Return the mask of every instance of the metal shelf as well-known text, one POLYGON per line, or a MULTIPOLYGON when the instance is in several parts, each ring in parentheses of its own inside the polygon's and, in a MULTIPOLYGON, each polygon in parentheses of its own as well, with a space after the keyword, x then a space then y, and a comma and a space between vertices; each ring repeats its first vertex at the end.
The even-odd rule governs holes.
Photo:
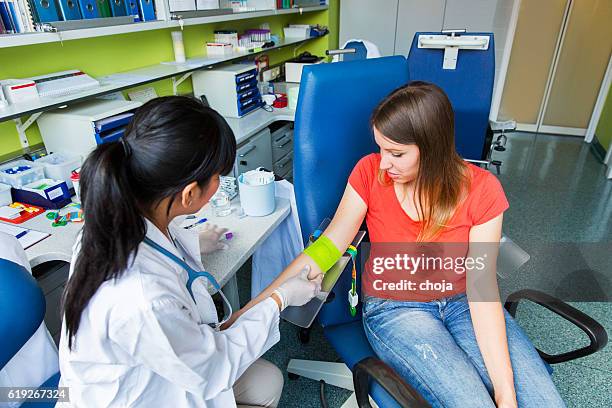
MULTIPOLYGON (((52 33, 27 33, 0 35, 0 48, 4 48, 38 44, 73 40, 120 34, 179 27, 179 22, 175 20, 158 20, 160 21, 143 22, 121 25, 70 30, 52 33)), ((256 18, 288 14, 293 14, 327 10, 329 6, 314 6, 301 8, 234 13, 204 17, 190 18, 183 20, 185 26, 197 25, 256 18)))
POLYGON ((312 37, 307 39, 283 40, 277 45, 255 52, 243 52, 215 58, 199 57, 188 59, 185 63, 179 64, 172 62, 158 64, 97 78, 102 83, 100 87, 61 97, 53 98, 43 98, 25 103, 13 104, 0 109, 0 122, 16 119, 29 115, 99 96, 104 95, 161 80, 189 74, 197 70, 210 68, 216 65, 236 60, 281 48, 297 45, 323 37, 312 37))

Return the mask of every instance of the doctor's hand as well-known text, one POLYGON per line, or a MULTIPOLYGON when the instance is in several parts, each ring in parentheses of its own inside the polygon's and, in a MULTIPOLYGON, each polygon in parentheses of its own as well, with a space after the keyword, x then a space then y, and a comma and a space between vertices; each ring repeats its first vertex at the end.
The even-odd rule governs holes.
POLYGON ((201 254, 209 254, 218 250, 224 250, 230 247, 225 243, 220 241, 224 235, 228 230, 227 228, 221 228, 214 224, 209 223, 205 223, 203 229, 199 233, 199 240, 200 250, 201 254))
POLYGON ((307 278, 310 271, 310 266, 306 265, 297 275, 290 278, 281 284, 274 292, 276 294, 281 298, 281 311, 288 306, 301 306, 305 304, 320 293, 323 275, 319 274, 312 279, 307 278))

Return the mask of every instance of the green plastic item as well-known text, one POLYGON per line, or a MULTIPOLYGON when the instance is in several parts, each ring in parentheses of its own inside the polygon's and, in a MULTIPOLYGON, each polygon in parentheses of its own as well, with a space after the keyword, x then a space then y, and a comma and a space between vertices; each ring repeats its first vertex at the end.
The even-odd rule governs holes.
POLYGON ((96 4, 99 12, 100 17, 112 17, 109 1, 113 1, 111 0, 96 0, 96 4))
POLYGON ((304 249, 304 253, 314 261, 325 274, 340 258, 342 254, 336 247, 334 243, 327 237, 325 235, 321 235, 313 244, 304 249))

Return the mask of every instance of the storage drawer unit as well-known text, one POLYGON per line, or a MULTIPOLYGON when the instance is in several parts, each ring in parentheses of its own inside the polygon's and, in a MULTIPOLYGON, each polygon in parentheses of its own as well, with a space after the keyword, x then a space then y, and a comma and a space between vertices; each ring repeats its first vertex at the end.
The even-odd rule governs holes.
POLYGON ((194 95, 199 98, 205 96, 210 106, 224 116, 239 118, 256 109, 262 106, 263 102, 258 88, 257 73, 256 67, 252 64, 234 64, 204 71, 198 71, 193 74, 192 79, 194 95))
POLYGON ((44 294, 46 302, 46 309, 44 321, 48 329, 56 344, 59 344, 62 318, 61 311, 61 299, 68 277, 70 264, 59 261, 51 261, 38 265, 33 268, 33 274, 44 294))
POLYGON ((53 110, 42 114, 37 120, 43 141, 48 152, 53 153, 66 153, 79 156, 83 159, 99 144, 118 140, 123 134, 135 111, 142 103, 133 101, 94 99, 76 104, 66 108, 53 110))
POLYGON ((237 161, 236 170, 237 176, 247 171, 260 167, 264 167, 270 171, 273 167, 271 140, 271 134, 269 128, 265 128, 253 137, 244 145, 237 149, 237 161))
POLYGON ((292 173, 293 167, 293 152, 290 152, 274 163, 273 169, 275 174, 286 179, 289 178, 287 174, 292 173))
POLYGON ((293 132, 292 125, 293 124, 289 123, 276 130, 271 134, 272 144, 272 153, 274 162, 276 162, 280 159, 287 155, 288 153, 293 151, 293 132))

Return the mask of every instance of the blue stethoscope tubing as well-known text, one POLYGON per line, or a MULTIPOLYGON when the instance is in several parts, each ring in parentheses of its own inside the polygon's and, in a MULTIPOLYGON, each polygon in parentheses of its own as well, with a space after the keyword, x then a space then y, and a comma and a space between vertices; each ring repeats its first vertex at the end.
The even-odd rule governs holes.
POLYGON ((186 283, 186 287, 195 304, 196 302, 193 294, 192 287, 194 281, 201 277, 206 277, 209 281, 218 292, 227 306, 229 311, 229 313, 222 321, 215 325, 215 328, 218 328, 230 319, 233 312, 231 304, 223 293, 219 284, 213 276, 208 271, 197 271, 192 268, 184 261, 146 236, 143 241, 148 245, 173 261, 188 273, 188 279, 186 283))

